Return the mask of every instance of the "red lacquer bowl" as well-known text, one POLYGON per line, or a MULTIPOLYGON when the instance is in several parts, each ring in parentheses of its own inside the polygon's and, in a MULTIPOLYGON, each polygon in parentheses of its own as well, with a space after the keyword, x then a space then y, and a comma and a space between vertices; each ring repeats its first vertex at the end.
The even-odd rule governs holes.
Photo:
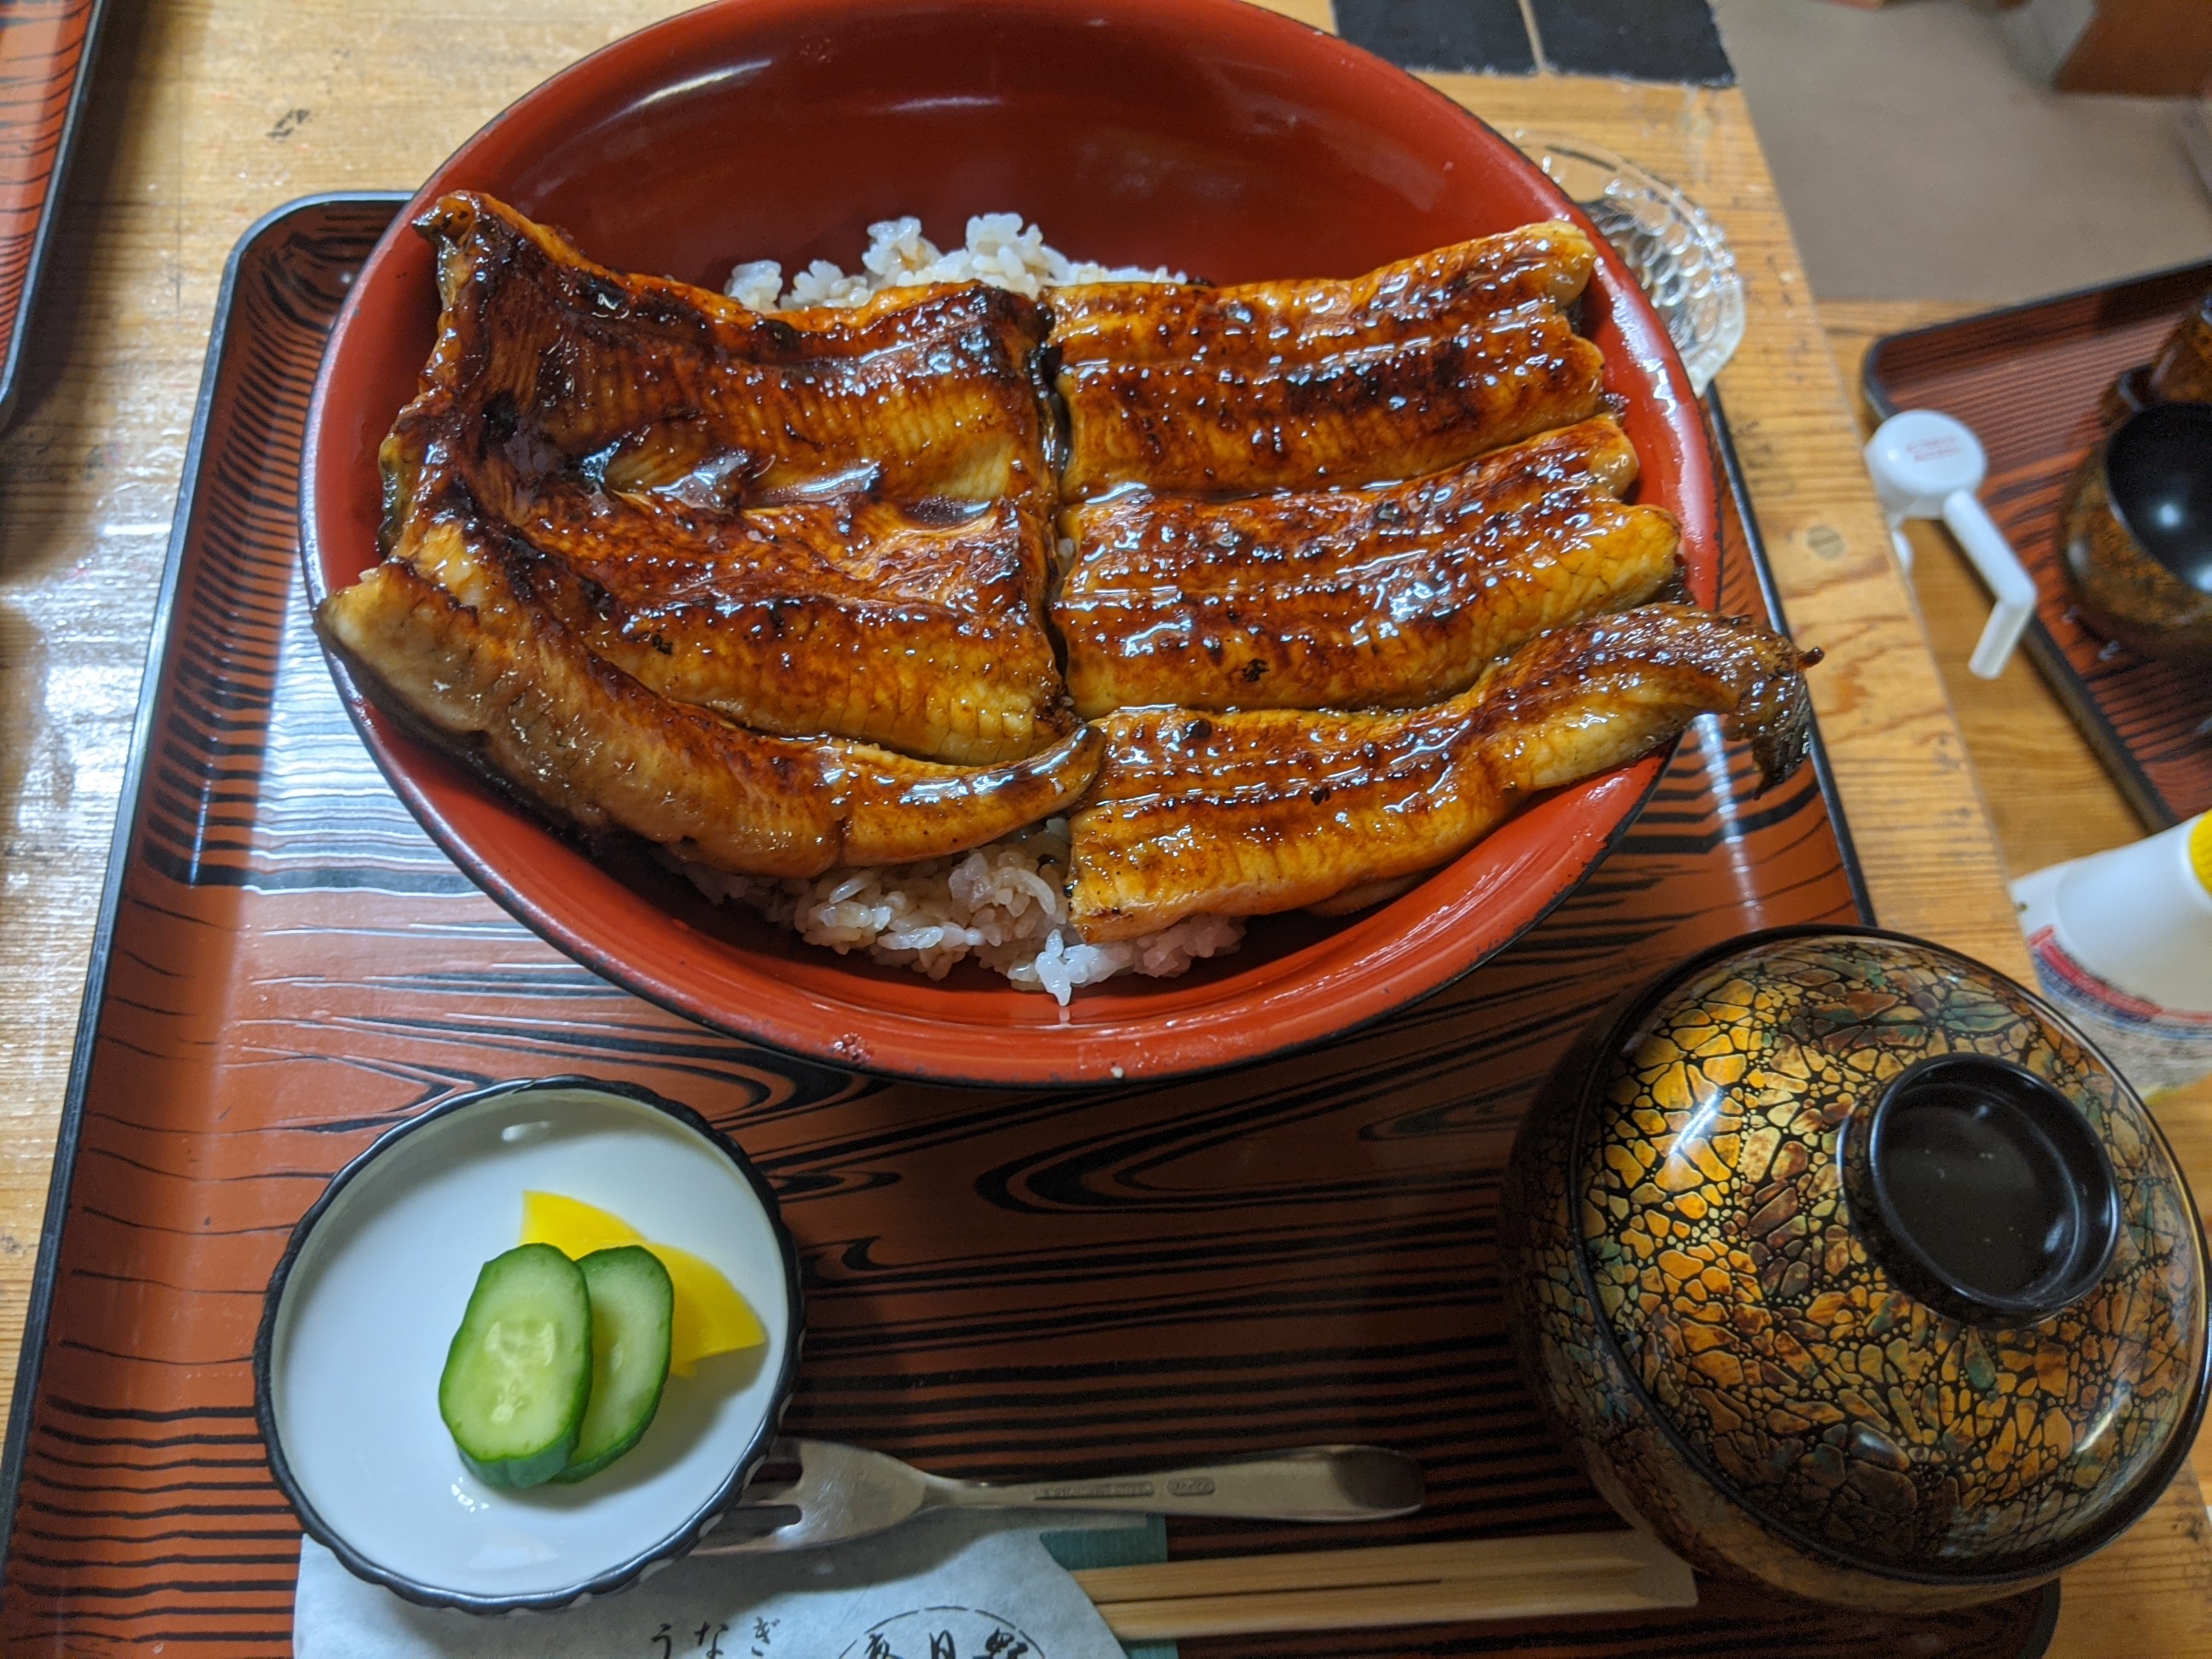
MULTIPOLYGON (((871 221, 916 212, 939 244, 957 244, 971 212, 1018 210, 1073 257, 1181 269, 1219 281, 1358 273, 1397 257, 1573 210, 1503 138, 1419 81, 1329 36, 1231 0, 732 0, 672 19, 611 46, 541 86, 485 128, 436 173, 369 260, 337 322, 310 413, 304 468, 304 551, 312 595, 351 582, 375 560, 380 502, 375 452, 429 351, 437 313, 430 252, 404 221, 447 189, 483 189, 571 231, 590 254, 612 265, 716 285, 734 263, 756 257, 856 264, 871 221)), ((1170 981, 1123 978, 1080 991, 1069 1008, 972 969, 939 982, 811 946, 741 910, 716 908, 647 864, 600 864, 370 709, 338 675, 371 752, 434 838, 488 892, 552 943, 621 985, 713 1027, 852 1066, 945 1081, 1021 1085, 1169 1076, 1249 1060, 1340 1034, 1446 984, 1511 941, 1582 881, 1626 826, 1662 769, 1657 757, 1547 798, 1395 903, 1338 924, 1292 916, 1255 922, 1242 951, 1170 981)), ((1714 495, 1700 413, 1663 329, 1625 268, 1607 256, 1585 301, 1584 328, 1602 347, 1644 469, 1640 494, 1680 515, 1692 593, 1715 602, 1717 552, 1714 495)))

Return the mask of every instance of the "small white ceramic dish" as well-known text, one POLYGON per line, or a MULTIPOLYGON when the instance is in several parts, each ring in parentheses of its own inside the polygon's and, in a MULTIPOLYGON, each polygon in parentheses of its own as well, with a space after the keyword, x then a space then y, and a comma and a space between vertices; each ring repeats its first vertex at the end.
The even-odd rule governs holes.
POLYGON ((769 1189, 737 1147, 690 1109, 629 1086, 563 1078, 501 1085, 453 1099, 392 1130, 341 1172, 299 1224, 270 1283, 255 1354, 258 1412, 273 1473, 308 1531, 356 1573, 419 1602, 486 1613, 556 1607, 620 1588, 692 1546, 735 1499, 764 1455, 789 1395, 802 1331, 796 1257, 769 1189), (672 1377, 652 1427, 636 1449, 587 1481, 514 1492, 489 1487, 467 1473, 438 1413, 437 1386, 447 1349, 482 1264, 518 1243, 525 1191, 560 1192, 617 1213, 653 1240, 696 1252, 724 1271, 758 1313, 769 1335, 762 1347, 702 1361, 690 1377, 672 1377))

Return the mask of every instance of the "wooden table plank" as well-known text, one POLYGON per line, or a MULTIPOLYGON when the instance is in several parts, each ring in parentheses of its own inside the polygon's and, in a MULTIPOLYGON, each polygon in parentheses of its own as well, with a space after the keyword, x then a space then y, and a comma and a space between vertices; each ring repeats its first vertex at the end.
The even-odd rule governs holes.
MULTIPOLYGON (((403 186, 420 178, 496 109, 581 53, 678 7, 656 0, 476 0, 464 8, 414 0, 177 0, 168 6, 117 8, 96 88, 98 108, 117 113, 88 135, 69 198, 18 424, 0 445, 0 712, 12 736, 0 763, 5 865, 0 915, 0 1349, 9 1381, 143 652, 217 283, 228 249, 255 216, 313 190, 403 186)), ((2026 965, 2000 883, 1998 857, 1954 720, 1856 457, 1856 443, 1778 204, 1739 94, 1572 79, 1434 76, 1438 85, 1503 126, 1552 126, 1614 146, 1680 183, 1717 215, 1737 246, 1751 292, 1750 333, 1722 385, 1794 623, 1831 653, 1814 693, 1877 904, 1886 922, 1942 939, 2016 972, 2026 965)), ((2212 1653, 2203 1615, 2212 1567, 2192 1494, 2073 1578, 2060 1653, 2212 1653)), ((1325 21, 1325 0, 1283 0, 1283 9, 1325 21)))
MULTIPOLYGON (((2136 839, 2146 830, 2025 652, 2018 653, 1996 681, 1978 679, 1965 665, 1987 617, 1990 600, 1977 577, 1941 526, 1923 520, 1908 526, 1917 552, 1913 587, 1936 659, 1963 732, 2009 873, 2014 876, 2136 839)), ((1975 309, 1949 301, 1823 302, 1819 310, 1839 375, 1863 431, 1875 422, 1860 386, 1865 352, 1883 335, 1937 322, 1975 309)))

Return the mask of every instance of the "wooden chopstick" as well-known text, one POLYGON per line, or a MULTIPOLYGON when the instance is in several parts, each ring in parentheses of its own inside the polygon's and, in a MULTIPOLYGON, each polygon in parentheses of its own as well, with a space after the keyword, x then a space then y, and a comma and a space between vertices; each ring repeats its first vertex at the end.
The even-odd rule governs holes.
POLYGON ((1148 1640, 1595 1613, 1695 1605, 1697 1591, 1688 1566, 1643 1533, 1620 1532, 1442 1542, 1359 1549, 1209 1559, 1080 1571, 1073 1574, 1118 1638, 1148 1640))

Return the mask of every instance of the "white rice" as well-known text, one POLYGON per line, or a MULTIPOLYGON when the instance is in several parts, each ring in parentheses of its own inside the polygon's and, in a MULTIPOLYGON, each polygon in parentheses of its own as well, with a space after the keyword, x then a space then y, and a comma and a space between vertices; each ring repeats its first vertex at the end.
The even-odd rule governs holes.
POLYGON ((1180 975, 1195 961, 1235 950, 1245 931, 1242 918, 1198 915, 1137 939, 1097 945, 1079 941, 1069 924, 1066 887, 1070 844, 1066 820, 1054 817, 961 855, 895 866, 841 869, 809 880, 738 877, 678 860, 677 866, 701 890, 718 902, 735 899, 759 909, 769 921, 794 928, 808 942, 942 979, 957 963, 972 959, 1025 989, 1048 992, 1065 1006, 1075 989, 1128 971, 1158 978, 1180 975))
MULTIPOLYGON (((675 865, 711 899, 746 902, 811 943, 943 979, 957 963, 971 959, 1025 989, 1046 992, 1066 1006, 1075 988, 1128 972, 1161 978, 1182 975, 1194 962, 1235 950, 1245 932, 1242 918, 1199 915, 1133 940, 1097 945, 1081 942, 1069 922, 1066 893, 1069 843, 1066 820, 1053 817, 963 854, 902 866, 836 870, 809 881, 738 877, 677 860, 675 865)), ((1014 213, 971 216, 964 248, 945 254, 922 235, 918 217, 873 223, 860 271, 850 275, 822 259, 797 272, 785 289, 780 264, 757 260, 734 268, 725 292, 755 311, 816 306, 854 307, 884 289, 975 280, 1036 297, 1047 287, 1102 281, 1184 281, 1182 273, 1072 261, 1014 213)))
POLYGON ((1045 289, 1066 284, 1109 281, 1184 282, 1182 273, 1130 267, 1110 268, 1091 262, 1074 261, 1044 242, 1041 229, 1015 213, 975 215, 966 222, 966 246, 946 254, 922 235, 920 219, 907 217, 872 223, 861 270, 849 275, 827 260, 817 260, 794 274, 786 289, 780 263, 763 260, 739 264, 730 273, 725 292, 751 309, 764 311, 805 307, 854 307, 884 289, 974 280, 1036 297, 1045 289))

